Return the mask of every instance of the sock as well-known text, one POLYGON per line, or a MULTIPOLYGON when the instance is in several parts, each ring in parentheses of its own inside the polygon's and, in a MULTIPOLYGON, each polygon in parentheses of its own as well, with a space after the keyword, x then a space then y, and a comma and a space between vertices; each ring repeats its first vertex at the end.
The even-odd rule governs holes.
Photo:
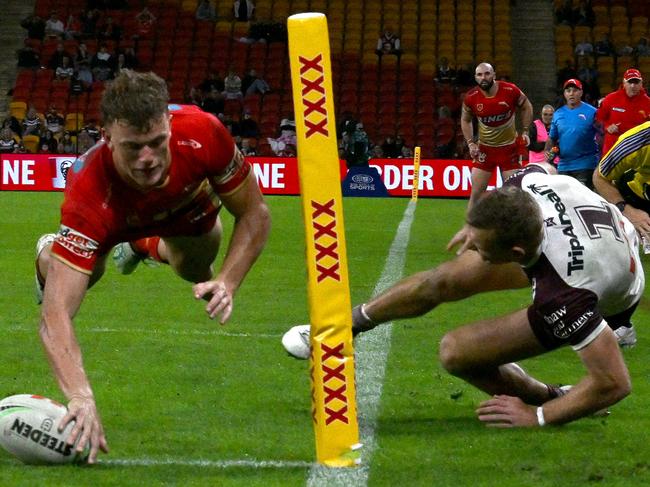
POLYGON ((152 259, 158 262, 165 262, 161 257, 158 252, 158 244, 160 240, 160 237, 149 237, 130 242, 129 242, 134 251, 139 254, 152 259))

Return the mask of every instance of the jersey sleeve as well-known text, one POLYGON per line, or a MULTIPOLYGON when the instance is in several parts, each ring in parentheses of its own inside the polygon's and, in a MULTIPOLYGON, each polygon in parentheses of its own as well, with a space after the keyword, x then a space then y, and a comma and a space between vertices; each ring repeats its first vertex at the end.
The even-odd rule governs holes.
POLYGON ((212 117, 211 124, 211 129, 213 132, 213 150, 214 156, 211 155, 209 180, 211 184, 219 194, 229 194, 235 192, 245 181, 251 169, 251 167, 237 147, 232 137, 228 131, 216 118, 212 117))
POLYGON ((103 227, 91 213, 83 211, 83 207, 76 210, 67 209, 64 204, 62 211, 61 224, 52 247, 51 253, 54 257, 77 271, 90 275, 93 270, 99 255, 107 250, 102 248, 101 243, 102 239, 103 227))

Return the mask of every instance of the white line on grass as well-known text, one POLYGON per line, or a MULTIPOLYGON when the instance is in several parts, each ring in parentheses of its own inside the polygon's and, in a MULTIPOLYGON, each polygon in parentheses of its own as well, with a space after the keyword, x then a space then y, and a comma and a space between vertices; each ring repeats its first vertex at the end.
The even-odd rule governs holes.
MULTIPOLYGON (((336 487, 367 486, 371 458, 376 446, 375 432, 387 359, 391 343, 392 323, 386 323, 376 328, 371 332, 359 336, 355 342, 355 363, 358 417, 361 441, 364 445, 362 449, 362 464, 356 468, 332 468, 315 464, 311 469, 307 485, 311 487, 336 487)), ((410 201, 400 223, 386 259, 383 271, 375 287, 373 295, 377 295, 386 289, 393 283, 402 277, 405 260, 415 208, 415 201, 410 201)))
MULTIPOLYGON (((271 338, 275 339, 283 335, 281 333, 275 334, 239 333, 231 332, 227 332, 219 330, 199 330, 177 329, 136 328, 119 328, 97 327, 89 328, 79 327, 78 332, 81 333, 85 332, 92 333, 128 333, 144 335, 172 335, 176 336, 180 335, 189 336, 214 336, 237 337, 266 338, 271 338)), ((34 333, 34 327, 16 326, 9 326, 6 332, 25 332, 34 333)))
POLYGON ((241 459, 221 460, 208 460, 190 459, 186 460, 173 458, 166 459, 144 458, 136 458, 132 459, 125 459, 99 460, 99 464, 107 465, 145 467, 170 466, 185 466, 205 468, 215 468, 219 469, 234 468, 238 467, 243 468, 266 469, 286 469, 307 468, 313 465, 311 462, 300 461, 276 460, 245 460, 241 459))

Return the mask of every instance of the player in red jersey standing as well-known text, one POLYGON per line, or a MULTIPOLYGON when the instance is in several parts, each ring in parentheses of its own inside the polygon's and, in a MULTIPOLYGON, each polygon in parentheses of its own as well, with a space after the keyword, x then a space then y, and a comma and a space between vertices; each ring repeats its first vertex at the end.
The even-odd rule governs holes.
POLYGON ((604 132, 604 137, 601 155, 605 155, 618 139, 620 135, 634 127, 650 120, 650 98, 643 87, 643 79, 639 70, 631 68, 624 73, 622 85, 619 89, 607 95, 602 101, 596 113, 596 120, 602 125, 604 132))
POLYGON ((107 453, 108 447, 90 383, 83 366, 82 354, 74 333, 73 320, 89 287, 101 278, 110 249, 121 242, 131 241, 135 249, 170 265, 179 276, 193 283, 193 297, 207 300, 206 310, 209 316, 224 322, 231 316, 233 296, 265 245, 270 226, 269 213, 249 164, 245 161, 225 127, 214 117, 194 107, 169 105, 166 82, 154 74, 124 70, 107 88, 102 98, 103 140, 78 159, 68 171, 65 196, 61 211, 61 225, 57 234, 42 236, 37 247, 37 289, 42 300, 40 336, 60 388, 68 400, 68 413, 58 428, 73 420, 76 424, 68 440, 71 445, 78 438, 78 451, 90 444, 89 463, 94 463, 100 449, 107 453), (221 269, 215 274, 212 267, 221 239, 221 226, 218 214, 222 204, 236 219, 229 247, 221 269))
MULTIPOLYGON (((508 82, 495 80, 495 69, 488 63, 480 63, 475 70, 475 79, 478 85, 467 93, 462 107, 461 128, 472 159, 472 185, 468 207, 468 212, 479 195, 485 191, 493 171, 499 166, 504 180, 521 167, 517 139, 518 134, 515 125, 515 115, 518 114, 522 128, 522 142, 526 147, 530 143, 528 132, 532 122, 533 112, 532 106, 525 94, 515 85, 508 82), (478 141, 474 137, 473 117, 476 117, 478 124, 478 141)), ((466 249, 467 230, 464 226, 449 242, 448 250, 461 243, 458 254, 466 249)))

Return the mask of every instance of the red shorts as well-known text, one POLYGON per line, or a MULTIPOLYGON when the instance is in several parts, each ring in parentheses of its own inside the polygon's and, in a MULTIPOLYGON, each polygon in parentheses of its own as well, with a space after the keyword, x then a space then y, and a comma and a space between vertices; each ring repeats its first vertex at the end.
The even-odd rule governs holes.
POLYGON ((472 167, 491 172, 498 166, 503 172, 522 168, 519 155, 518 145, 516 142, 509 145, 496 147, 479 144, 479 154, 477 158, 472 161, 472 167))

